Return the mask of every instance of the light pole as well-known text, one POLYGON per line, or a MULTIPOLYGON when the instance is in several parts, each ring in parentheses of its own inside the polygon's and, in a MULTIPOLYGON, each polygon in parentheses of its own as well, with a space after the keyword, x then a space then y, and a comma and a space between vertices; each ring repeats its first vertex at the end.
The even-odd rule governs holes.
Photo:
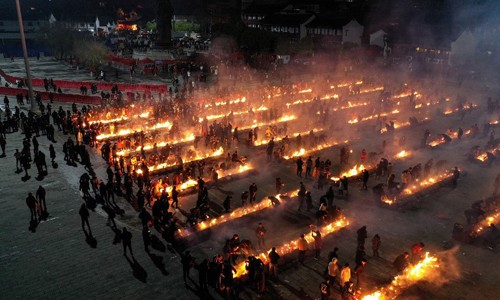
POLYGON ((29 95, 31 110, 35 110, 34 99, 34 97, 32 85, 30 68, 28 56, 26 43, 23 22, 20 4, 20 0, 16 0, 16 5, 17 13, 19 24, 21 40, 23 52, 25 68, 27 77, 27 83, 29 91, 29 95))

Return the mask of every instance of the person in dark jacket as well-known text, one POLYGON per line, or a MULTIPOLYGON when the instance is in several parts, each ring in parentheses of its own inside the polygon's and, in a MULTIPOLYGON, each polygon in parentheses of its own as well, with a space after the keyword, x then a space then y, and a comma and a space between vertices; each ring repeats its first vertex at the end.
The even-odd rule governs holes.
POLYGON ((81 218, 82 230, 85 231, 85 224, 86 224, 89 230, 89 234, 92 235, 91 229, 89 223, 89 218, 90 214, 84 202, 79 209, 79 214, 81 218))

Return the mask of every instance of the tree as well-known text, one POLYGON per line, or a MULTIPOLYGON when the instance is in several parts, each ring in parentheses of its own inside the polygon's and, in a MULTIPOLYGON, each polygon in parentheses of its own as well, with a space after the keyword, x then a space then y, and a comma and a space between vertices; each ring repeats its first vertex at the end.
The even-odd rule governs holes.
POLYGON ((74 48, 74 53, 77 58, 87 67, 94 70, 99 68, 99 67, 107 62, 108 52, 107 48, 102 44, 98 42, 94 41, 86 40, 78 41, 74 48))
POLYGON ((57 24, 52 26, 43 28, 41 29, 39 34, 36 39, 40 42, 48 46, 52 50, 53 54, 56 58, 63 59, 65 55, 70 54, 73 50, 74 45, 76 40, 81 37, 81 33, 72 30, 66 27, 61 24, 57 24))

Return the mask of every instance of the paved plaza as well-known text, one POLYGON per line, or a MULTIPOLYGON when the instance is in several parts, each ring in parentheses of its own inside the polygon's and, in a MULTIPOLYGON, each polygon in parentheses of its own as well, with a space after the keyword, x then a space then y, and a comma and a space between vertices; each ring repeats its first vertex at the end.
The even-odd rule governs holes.
MULTIPOLYGON (((68 137, 56 131, 57 170, 49 166, 48 175, 39 182, 35 177, 36 170, 33 166, 30 171, 31 178, 25 182, 21 181, 22 174, 16 174, 14 154, 16 148, 22 148, 23 135, 18 132, 7 135, 6 158, 0 158, 0 299, 200 299, 197 291, 198 275, 196 270, 191 271, 191 281, 184 285, 179 251, 189 249, 198 262, 222 252, 225 240, 236 234, 256 244, 255 229, 260 221, 268 230, 266 248, 277 246, 308 232, 309 225, 315 222, 314 212, 297 211, 297 202, 270 209, 215 227, 171 248, 164 239, 165 251, 152 250, 149 255, 144 250, 138 213, 124 198, 117 197, 118 205, 126 211, 116 219, 119 228, 126 226, 131 230, 134 258, 123 256, 122 243, 114 244, 115 234, 107 224, 107 217, 100 205, 90 214, 90 225, 97 244, 94 248, 82 230, 78 211, 82 201, 78 185, 80 176, 86 171, 82 166, 69 166, 63 161, 62 144, 68 137), (28 192, 35 193, 40 184, 46 189, 49 218, 39 224, 34 233, 29 231, 30 214, 25 201, 28 192)), ((487 138, 467 139, 436 150, 424 149, 416 151, 423 128, 402 130, 395 135, 408 137, 407 147, 414 155, 407 160, 396 162, 394 168, 396 174, 409 167, 432 158, 436 161, 446 159, 450 167, 459 166, 464 172, 456 190, 448 184, 416 197, 413 204, 402 209, 393 209, 379 206, 374 202, 372 191, 361 191, 361 182, 352 183, 349 197, 336 196, 335 204, 342 208, 350 223, 348 227, 324 238, 325 243, 320 258, 314 260, 313 249, 308 253, 304 265, 298 264, 296 252, 284 258, 279 268, 279 280, 268 280, 264 299, 320 299, 319 288, 327 262, 328 252, 338 246, 340 262, 348 262, 354 267, 357 229, 366 224, 369 242, 375 233, 382 238, 381 258, 372 258, 370 246, 367 250, 368 258, 366 287, 371 290, 389 283, 395 274, 392 263, 395 257, 411 248, 415 242, 425 242, 425 251, 429 251, 443 260, 432 283, 421 282, 405 291, 398 299, 495 299, 500 294, 498 264, 499 252, 472 245, 460 244, 450 238, 455 222, 465 223, 464 211, 473 202, 491 195, 499 165, 489 167, 468 162, 465 155, 473 145, 485 145, 487 138)), ((257 173, 228 183, 208 192, 216 207, 221 207, 226 194, 234 194, 234 207, 240 206, 239 196, 253 181, 259 186, 257 200, 275 194, 275 177, 280 176, 285 184, 285 190, 297 190, 302 179, 295 176, 295 163, 266 162, 265 151, 252 149, 240 144, 237 149, 240 154, 248 156, 257 173)), ((51 77, 59 79, 90 80, 85 71, 74 72, 64 65, 45 58, 38 62, 33 62, 33 72, 36 77, 51 77)), ((460 120, 459 115, 433 120, 426 126, 437 132, 444 132, 447 128, 469 127, 475 123, 481 124, 485 107, 481 107, 460 120)), ((362 137, 351 145, 355 153, 359 153, 363 147, 378 152, 385 136, 375 136, 368 132, 340 133, 362 137)), ((480 102, 488 96, 481 88, 467 83, 459 89, 448 82, 443 82, 444 89, 453 96, 462 93, 480 102)), ((95 149, 90 151, 92 163, 99 178, 105 178, 106 164, 95 149)), ((22 61, 8 61, 0 62, 0 68, 11 75, 22 75, 22 61)), ((339 148, 335 147, 316 154, 323 158, 329 158, 338 166, 339 148)), ((325 191, 316 190, 312 179, 303 181, 312 192, 315 208, 325 191)), ((195 205, 197 196, 189 195, 180 199, 181 209, 188 210, 195 205)), ((241 299, 257 299, 257 293, 247 286, 239 295, 241 299)), ((42 135, 38 140, 42 151, 47 154, 50 142, 42 135)), ((210 298, 221 299, 220 295, 210 288, 210 298)), ((369 188, 380 182, 372 176, 369 182, 369 188)))

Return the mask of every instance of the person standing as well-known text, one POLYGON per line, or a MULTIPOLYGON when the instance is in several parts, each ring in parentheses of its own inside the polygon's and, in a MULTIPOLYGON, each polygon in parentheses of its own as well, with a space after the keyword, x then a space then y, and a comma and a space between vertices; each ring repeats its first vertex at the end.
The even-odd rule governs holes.
POLYGON ((303 264, 304 262, 306 251, 308 247, 308 243, 303 234, 302 233, 297 243, 297 248, 299 252, 299 256, 298 258, 300 263, 303 264))
POLYGON ((313 164, 312 158, 310 155, 309 157, 306 161, 306 170, 305 177, 306 179, 311 177, 312 166, 313 164))
POLYGON ((323 247, 323 243, 321 234, 319 230, 317 230, 312 233, 312 237, 314 238, 315 259, 318 260, 320 256, 322 245, 323 247))
POLYGON ((362 190, 366 190, 368 189, 367 185, 368 179, 369 181, 369 176, 370 176, 368 171, 365 169, 363 169, 362 172, 362 180, 363 184, 362 186, 362 190))
POLYGON ((256 200, 256 194, 258 189, 256 184, 254 183, 252 183, 249 188, 249 194, 250 200, 249 198, 250 205, 253 205, 253 201, 254 203, 256 200))
POLYGON ((302 183, 304 182, 300 182, 300 188, 298 193, 298 197, 299 203, 298 211, 301 211, 301 209, 303 205, 306 195, 306 189, 304 184, 302 183))
POLYGON ((329 284, 333 283, 329 280, 326 280, 322 282, 321 281, 320 286, 321 300, 329 300, 330 298, 330 293, 331 285, 329 284))
POLYGON ((264 227, 262 223, 259 223, 256 229, 256 235, 258 243, 258 247, 261 249, 265 249, 265 236, 267 231, 265 227, 264 227))
POLYGON ((229 213, 231 208, 231 200, 232 196, 228 195, 227 195, 223 203, 223 208, 225 209, 225 213, 229 213))
POLYGON ((123 255, 126 256, 126 249, 128 248, 130 252, 131 255, 133 256, 131 245, 132 234, 124 227, 121 235, 123 247, 123 255))
POLYGON ((339 271, 338 263, 338 259, 335 257, 329 262, 327 270, 329 281, 331 284, 334 284, 338 275, 339 271))
POLYGON ((281 189, 285 184, 282 182, 280 177, 276 177, 276 194, 280 194, 281 189))
POLYGON ((0 134, 0 146, 2 151, 2 155, 1 153, 0 158, 2 158, 6 157, 5 150, 6 144, 6 140, 4 136, 2 135, 4 134, 0 134))
POLYGON ((458 180, 460 176, 460 172, 456 166, 453 171, 452 180, 453 187, 456 188, 458 183, 458 180))
POLYGON ((89 223, 89 217, 90 215, 85 203, 82 203, 82 204, 79 210, 79 214, 81 218, 81 221, 82 229, 85 233, 85 224, 86 224, 89 230, 89 235, 91 236, 92 234, 91 229, 89 223))
POLYGON ((380 257, 379 254, 379 249, 381 245, 381 240, 378 234, 374 234, 376 235, 372 238, 372 245, 373 257, 380 257))
POLYGON ((359 264, 355 267, 354 272, 356 276, 356 286, 358 289, 362 288, 363 282, 364 284, 365 271, 365 267, 367 262, 366 259, 362 259, 360 264, 359 264))
POLYGON ((185 284, 188 277, 189 278, 190 269, 194 266, 194 258, 191 256, 190 251, 185 251, 184 256, 183 254, 181 258, 181 262, 183 269, 183 278, 185 284))
POLYGON ((278 276, 278 264, 280 256, 276 251, 276 249, 274 246, 269 254, 269 273, 271 277, 277 278, 278 276))
POLYGON ((341 269, 340 274, 340 283, 341 287, 343 287, 348 283, 350 282, 351 276, 351 270, 349 264, 350 263, 345 263, 344 267, 341 269))
POLYGON ((205 291, 209 290, 208 289, 208 280, 209 266, 208 259, 204 259, 200 265, 198 265, 199 282, 199 286, 200 290, 205 291))
POLYGON ((297 157, 296 164, 297 168, 296 172, 297 176, 302 177, 303 165, 303 161, 301 157, 299 157, 298 159, 297 157))
POLYGON ((358 248, 363 247, 364 249, 365 241, 368 235, 367 233, 366 226, 362 226, 362 227, 358 229, 357 234, 357 240, 358 248))
POLYGON ((19 152, 19 149, 16 149, 14 156, 16 160, 16 172, 21 172, 22 170, 21 158, 22 154, 23 153, 19 152))
POLYGON ((45 197, 46 197, 46 192, 44 188, 40 185, 36 193, 36 197, 42 211, 41 210, 41 214, 44 219, 47 218, 48 214, 47 209, 45 197))
POLYGON ((172 197, 172 206, 173 208, 175 203, 175 207, 178 208, 179 204, 178 200, 179 194, 179 192, 177 190, 175 184, 172 189, 172 193, 171 191, 172 197))
POLYGON ((36 208, 37 203, 36 198, 31 194, 33 193, 29 193, 27 198, 26 199, 26 203, 29 209, 30 209, 31 217, 31 221, 37 221, 37 217, 36 208))

